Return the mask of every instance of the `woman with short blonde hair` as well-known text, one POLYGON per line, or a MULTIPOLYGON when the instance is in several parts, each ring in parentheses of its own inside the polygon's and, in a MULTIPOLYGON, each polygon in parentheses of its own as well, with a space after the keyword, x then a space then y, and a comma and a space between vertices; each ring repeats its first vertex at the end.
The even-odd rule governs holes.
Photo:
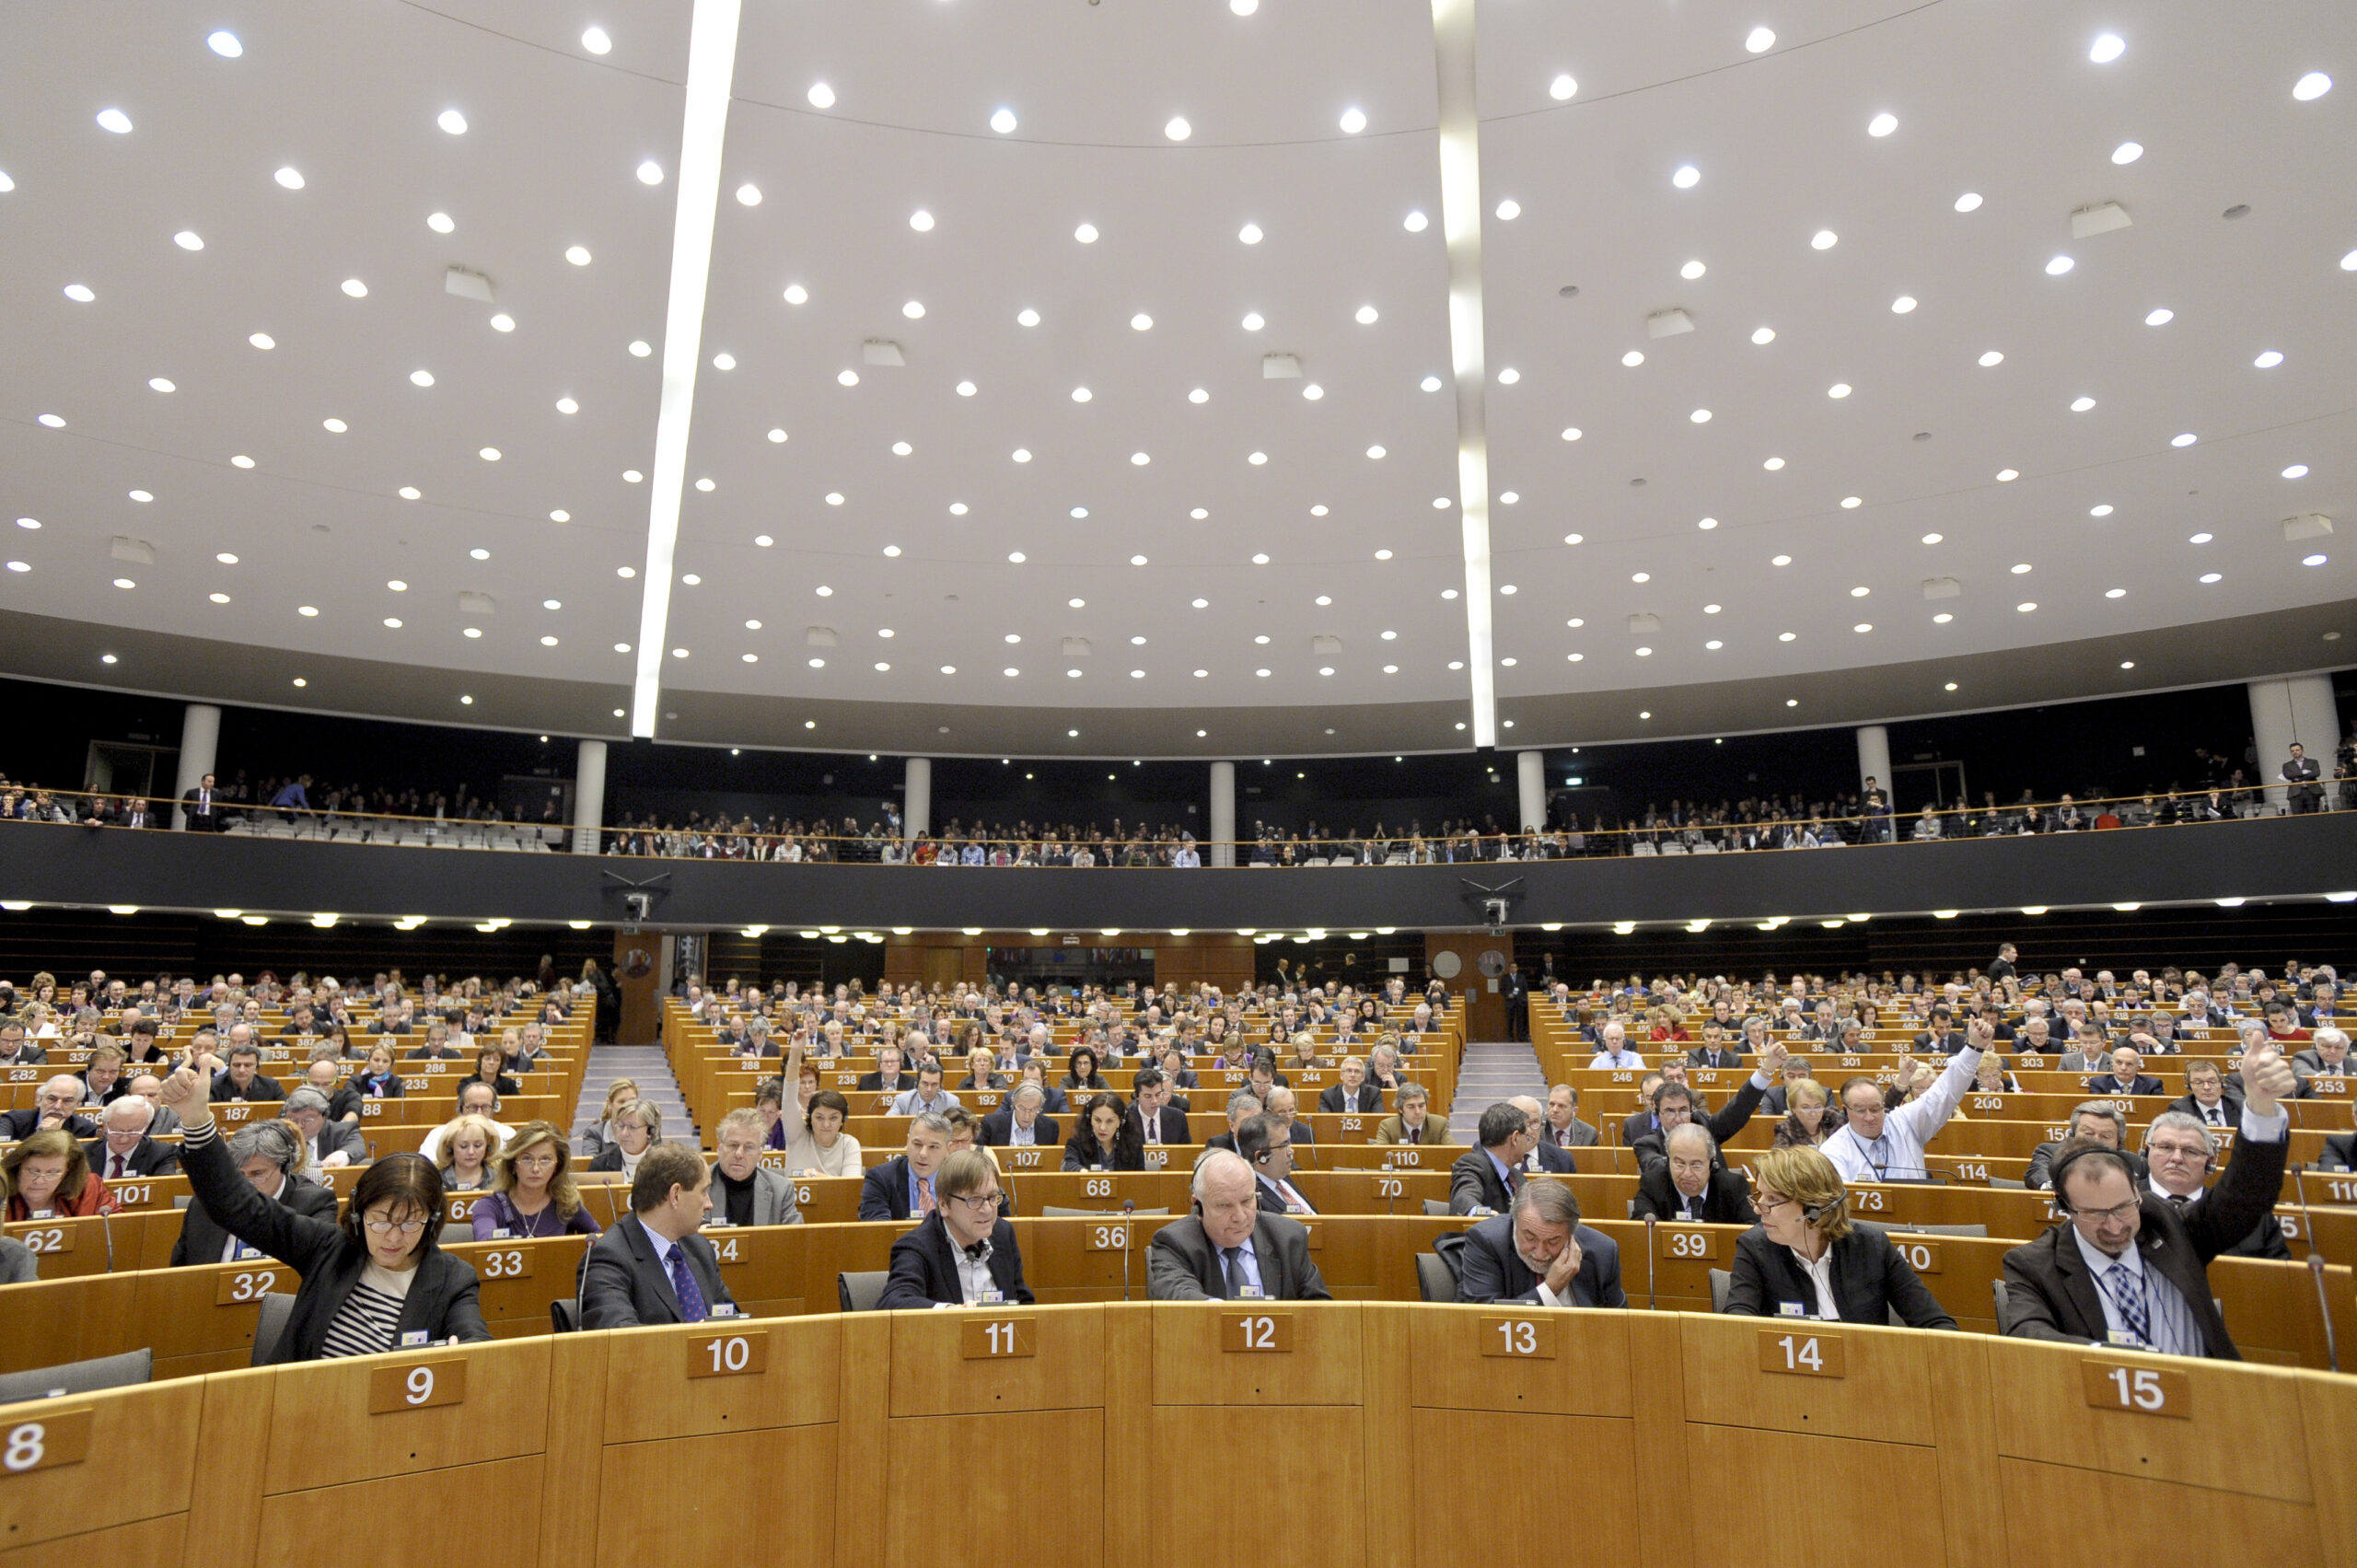
POLYGON ((1956 1330, 1956 1324, 1879 1227, 1850 1218, 1847 1188, 1833 1163, 1814 1146, 1770 1149, 1751 1167, 1759 1224, 1738 1237, 1724 1311, 1734 1316, 1788 1317, 1887 1325, 1894 1315, 1910 1327, 1956 1330))

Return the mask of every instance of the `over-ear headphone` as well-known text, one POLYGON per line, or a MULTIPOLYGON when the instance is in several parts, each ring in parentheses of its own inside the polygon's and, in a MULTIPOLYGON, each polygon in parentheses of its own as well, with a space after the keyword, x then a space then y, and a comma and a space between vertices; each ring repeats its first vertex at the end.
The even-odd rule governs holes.
POLYGON ((2069 1216, 2073 1211, 2065 1191, 2065 1179, 2069 1171, 2083 1160, 2097 1156, 2106 1158, 2127 1178, 2132 1189, 2138 1185, 2136 1173, 2121 1151, 2099 1143, 2085 1141, 2078 1147, 2071 1150, 2050 1165, 2051 1203, 2058 1213, 2069 1216))
MULTIPOLYGON (((434 1245, 447 1218, 439 1170, 421 1154, 414 1152, 397 1152, 384 1156, 370 1167, 372 1171, 388 1167, 400 1161, 415 1161, 424 1166, 431 1178, 435 1199, 424 1219, 419 1243, 421 1249, 434 1245)), ((343 1220, 343 1227, 352 1239, 365 1247, 366 1243, 364 1206, 356 1185, 343 1220)))

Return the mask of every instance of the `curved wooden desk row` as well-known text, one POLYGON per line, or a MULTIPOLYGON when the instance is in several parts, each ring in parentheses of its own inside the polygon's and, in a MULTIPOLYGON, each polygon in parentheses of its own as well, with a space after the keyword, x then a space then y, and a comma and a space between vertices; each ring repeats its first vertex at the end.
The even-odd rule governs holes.
POLYGON ((1300 1568, 1457 1568, 1491 1510, 1514 1508, 1517 1533, 1547 1532, 1579 1563, 1825 1562, 1836 1506, 1876 1562, 2017 1568, 2207 1557, 2324 1568, 2357 1563, 2357 1503, 2340 1480, 2357 1438, 2357 1379, 1960 1336, 1695 1316, 1340 1303, 1320 1305, 1107 1305, 826 1318, 583 1334, 186 1379, 0 1411, 0 1552, 14 1562, 239 1567, 306 1561, 331 1534, 359 1541, 371 1565, 443 1568, 452 1556, 510 1564, 748 1563, 1228 1568, 1281 1552, 1300 1568))
MULTIPOLYGON (((159 1377, 226 1370, 247 1365, 261 1296, 296 1288, 290 1272, 269 1261, 88 1274, 0 1288, 0 1371, 23 1370, 152 1347, 159 1377)), ((763 1318, 833 1314, 838 1308, 837 1273, 882 1270, 902 1225, 858 1223, 709 1230, 732 1296, 751 1315, 763 1318)), ((1031 1288, 1047 1303, 1105 1302, 1145 1297, 1145 1247, 1170 1216, 1089 1217, 1014 1221, 1031 1288)), ((2252 1361, 2322 1368, 2329 1365, 2312 1276, 2303 1265, 2227 1258, 2212 1266, 2212 1283, 2244 1354, 2252 1361)), ((1330 1291, 1341 1299, 1418 1301, 1415 1257, 1468 1219, 1332 1215, 1311 1221, 1313 1255, 1330 1291)), ((1710 1270, 1728 1268, 1739 1226, 1657 1226, 1650 1235, 1643 1223, 1606 1219, 1590 1222, 1620 1248, 1623 1285, 1632 1304, 1708 1311, 1710 1270)), ((574 1237, 513 1243, 463 1243, 450 1249, 477 1267, 485 1319, 498 1338, 547 1334, 551 1300, 571 1296, 586 1239, 574 1237)), ((1937 1236, 1899 1237, 1927 1286, 1965 1329, 1994 1333, 1991 1285, 2013 1240, 1937 1236)), ((2357 1301, 2347 1265, 2326 1272, 2340 1345, 2357 1345, 2357 1301)))

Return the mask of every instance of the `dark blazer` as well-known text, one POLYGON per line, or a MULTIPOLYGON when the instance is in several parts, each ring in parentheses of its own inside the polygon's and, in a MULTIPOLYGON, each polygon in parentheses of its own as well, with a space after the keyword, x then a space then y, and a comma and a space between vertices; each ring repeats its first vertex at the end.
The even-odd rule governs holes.
POLYGON ((911 1215, 909 1191, 909 1162, 903 1154, 868 1169, 864 1177, 857 1216, 862 1220, 908 1220, 911 1215))
POLYGON ((1559 1133, 1550 1121, 1542 1121, 1541 1135, 1545 1145, 1564 1149, 1598 1145, 1599 1136, 1597 1129, 1584 1121, 1575 1115, 1569 1128, 1559 1133))
MULTIPOLYGON (((0 1134, 11 1141, 21 1140, 38 1131, 42 1113, 38 1107, 26 1107, 0 1115, 0 1134)), ((77 1114, 71 1114, 64 1121, 64 1129, 78 1140, 87 1140, 99 1136, 101 1130, 93 1120, 77 1114)))
MULTIPOLYGON (((171 1267, 219 1263, 231 1233, 208 1210, 201 1189, 197 1189, 183 1216, 183 1224, 168 1260, 171 1267)), ((295 1214, 332 1222, 337 1214, 337 1197, 330 1187, 292 1176, 275 1202, 295 1214)), ((192 1189, 197 1188, 184 1144, 181 1165, 191 1177, 192 1189)), ((239 1173, 238 1181, 247 1192, 260 1197, 239 1173)), ((249 1236, 245 1239, 259 1248, 261 1244, 249 1236)))
MULTIPOLYGON (((1757 1225, 1759 1219, 1748 1196, 1747 1180, 1736 1172, 1721 1169, 1712 1171, 1703 1196, 1701 1224, 1757 1225)), ((1682 1222, 1685 1213, 1683 1195, 1678 1191, 1666 1161, 1641 1175, 1639 1191, 1631 1217, 1638 1221, 1650 1217, 1682 1222)))
POLYGON ((324 1121, 318 1135, 311 1140, 313 1158, 323 1161, 331 1155, 342 1152, 352 1164, 366 1163, 370 1158, 366 1141, 358 1126, 331 1119, 324 1121))
MULTIPOLYGON (((1849 1233, 1832 1244, 1832 1288, 1841 1321, 1887 1326, 1894 1313, 1911 1328, 1956 1330, 1957 1325, 1924 1285, 1879 1226, 1854 1221, 1849 1233)), ((1788 1249, 1770 1241, 1764 1227, 1755 1227, 1737 1238, 1726 1310, 1731 1315, 1778 1317, 1780 1303, 1801 1302, 1811 1318, 1819 1316, 1816 1289, 1788 1249)))
MULTIPOLYGON (((1148 1264, 1148 1300, 1227 1300, 1224 1266, 1217 1249, 1211 1244, 1199 1218, 1191 1214, 1158 1230, 1150 1244, 1148 1264)), ((1257 1218, 1251 1244, 1266 1300, 1332 1300, 1308 1250, 1306 1228, 1288 1217, 1262 1213, 1257 1218)))
MULTIPOLYGON (((1722 1110, 1700 1122, 1711 1132, 1714 1144, 1713 1168, 1724 1169, 1724 1145, 1743 1130, 1764 1098, 1765 1091, 1747 1077, 1722 1110)), ((1655 1130, 1627 1141, 1637 1156, 1640 1172, 1666 1162, 1666 1132, 1655 1130)))
POLYGON ((241 1088, 234 1083, 226 1069, 214 1076, 209 1092, 211 1100, 215 1103, 231 1100, 242 1100, 251 1102, 283 1101, 285 1097, 282 1086, 274 1080, 259 1072, 241 1088))
POLYGON ((2089 1095, 2099 1097, 2115 1097, 2124 1094, 2137 1096, 2158 1095, 2165 1091, 2162 1081, 2150 1075, 2140 1074, 2133 1078, 2131 1086, 2122 1089, 2114 1074, 2107 1074, 2085 1079, 2085 1087, 2089 1095))
MULTIPOLYGON (((2215 1304, 2205 1270, 2209 1261, 2247 1238, 2268 1214, 2280 1191, 2289 1144, 2287 1140, 2259 1143, 2237 1138, 2221 1179, 2182 1210, 2154 1193, 2144 1177, 2137 1179, 2142 1216, 2136 1242, 2144 1267, 2156 1272, 2177 1287, 2201 1332, 2207 1356, 2217 1359, 2240 1359, 2215 1304)), ((2065 1220, 2038 1239, 2006 1252, 2003 1263, 2009 1294, 2008 1334, 2080 1343, 2105 1342, 2107 1327, 2098 1286, 2088 1272, 2070 1223, 2065 1220)))
MULTIPOLYGON (((980 1125, 980 1142, 986 1146, 1012 1146, 1014 1128, 1012 1105, 1003 1101, 999 1107, 981 1119, 980 1125)), ((1046 1114, 1044 1107, 1035 1121, 1032 1128, 1034 1142, 1041 1147, 1054 1146, 1061 1142, 1058 1123, 1046 1114)))
MULTIPOLYGON (((1256 1207, 1260 1213, 1284 1215, 1288 1214, 1285 1202, 1266 1179, 1261 1179, 1256 1171, 1256 1207)), ((1300 1196, 1305 1206, 1315 1212, 1306 1196, 1296 1184, 1287 1181, 1300 1196)))
MULTIPOLYGON (((583 1329, 594 1330, 680 1323, 684 1321, 676 1291, 659 1260, 656 1243, 636 1214, 631 1214, 598 1237, 586 1257, 579 1288, 583 1329)), ((719 1274, 713 1245, 696 1232, 681 1239, 691 1272, 708 1307, 734 1302, 719 1274)))
POLYGON ((1452 1214, 1469 1214, 1478 1206, 1503 1215, 1511 1203, 1511 1195, 1500 1179, 1489 1152, 1478 1144, 1454 1160, 1451 1167, 1450 1205, 1452 1214))
POLYGON ((1706 1047, 1698 1046, 1686 1053, 1689 1065, 1715 1068, 1736 1068, 1742 1064, 1742 1053, 1723 1047, 1714 1051, 1706 1047))
MULTIPOLYGON (((877 1307, 882 1309, 926 1309, 937 1304, 963 1307, 964 1297, 955 1261, 956 1244, 938 1212, 917 1227, 895 1239, 890 1249, 889 1276, 877 1307)), ((1010 1305, 1033 1305, 1036 1298, 1024 1281, 1019 1249, 1013 1225, 1002 1218, 995 1223, 988 1243, 992 1249, 988 1266, 993 1283, 1010 1305)))
MULTIPOLYGON (((315 1217, 261 1197, 241 1175, 218 1133, 184 1144, 183 1163, 197 1200, 188 1211, 192 1226, 199 1214, 198 1202, 223 1217, 226 1229, 291 1268, 303 1278, 284 1333, 269 1359, 272 1365, 318 1359, 335 1317, 360 1280, 369 1256, 366 1243, 334 1220, 334 1197, 329 1190, 314 1186, 308 1190, 326 1200, 325 1213, 315 1217)), ((398 1318, 397 1335, 423 1331, 434 1341, 483 1342, 492 1338, 479 1309, 479 1280, 472 1265, 424 1240, 419 1249, 416 1273, 398 1318)), ((217 1260, 221 1245, 217 1239, 212 1256, 192 1260, 217 1260)))
POLYGON ((2339 1134, 2328 1134, 2318 1164, 2325 1167, 2357 1168, 2357 1132, 2339 1134))
MULTIPOLYGON (((2225 1129, 2231 1131, 2238 1128, 2241 1121, 2243 1106, 2242 1097, 2228 1093, 2222 1093, 2220 1104, 2225 1120, 2225 1129)), ((2189 1093, 2173 1101, 2167 1108, 2168 1111, 2183 1113, 2206 1121, 2200 1106, 2189 1093)))
MULTIPOLYGON (((180 1151, 178 1145, 163 1143, 150 1136, 144 1136, 125 1162, 127 1177, 172 1176, 180 1173, 180 1151)), ((103 1177, 109 1157, 109 1152, 104 1137, 99 1137, 84 1144, 84 1154, 92 1172, 103 1177)))
MULTIPOLYGON (((886 1090, 886 1086, 880 1070, 864 1074, 859 1080, 856 1086, 859 1091, 877 1092, 886 1090)), ((917 1085, 916 1074, 904 1071, 898 1074, 897 1081, 889 1086, 892 1092, 915 1088, 917 1085)))
POLYGON ((1383 1109, 1382 1091, 1371 1082, 1364 1082, 1355 1095, 1356 1103, 1353 1103, 1353 1097, 1338 1083, 1328 1086, 1320 1093, 1318 1109, 1325 1113, 1364 1114, 1380 1113, 1383 1109))
MULTIPOLYGON (((1191 1142, 1187 1121, 1187 1113, 1171 1105, 1164 1105, 1156 1114, 1156 1130, 1161 1144, 1184 1144, 1191 1142)), ((1138 1107, 1132 1102, 1124 1114, 1131 1126, 1135 1127, 1142 1141, 1145 1134, 1145 1124, 1138 1107)))
MULTIPOLYGON (((1540 1278, 1524 1262, 1514 1245, 1511 1215, 1502 1213, 1467 1230, 1458 1284, 1459 1300, 1469 1303, 1499 1302, 1535 1305, 1540 1278)), ((1629 1304, 1620 1282, 1620 1263, 1616 1242, 1585 1225, 1574 1226, 1573 1238, 1583 1251, 1583 1262, 1571 1285, 1573 1300, 1582 1307, 1625 1307, 1629 1304)))

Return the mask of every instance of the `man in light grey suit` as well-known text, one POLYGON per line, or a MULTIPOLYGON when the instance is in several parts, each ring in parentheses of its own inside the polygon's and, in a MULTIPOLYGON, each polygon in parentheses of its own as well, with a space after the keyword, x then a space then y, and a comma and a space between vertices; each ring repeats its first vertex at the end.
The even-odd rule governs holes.
POLYGON ((801 1224, 795 1182, 780 1171, 765 1168, 760 1163, 765 1133, 757 1110, 743 1107, 725 1114, 717 1128, 718 1146, 712 1188, 713 1210, 710 1224, 732 1225, 771 1225, 801 1224))
POLYGON ((1310 1255, 1306 1227, 1295 1220, 1259 1209, 1255 1171, 1238 1154, 1213 1149, 1197 1165, 1192 1182, 1193 1214, 1158 1230, 1149 1247, 1148 1295, 1149 1300, 1331 1300, 1310 1255))

